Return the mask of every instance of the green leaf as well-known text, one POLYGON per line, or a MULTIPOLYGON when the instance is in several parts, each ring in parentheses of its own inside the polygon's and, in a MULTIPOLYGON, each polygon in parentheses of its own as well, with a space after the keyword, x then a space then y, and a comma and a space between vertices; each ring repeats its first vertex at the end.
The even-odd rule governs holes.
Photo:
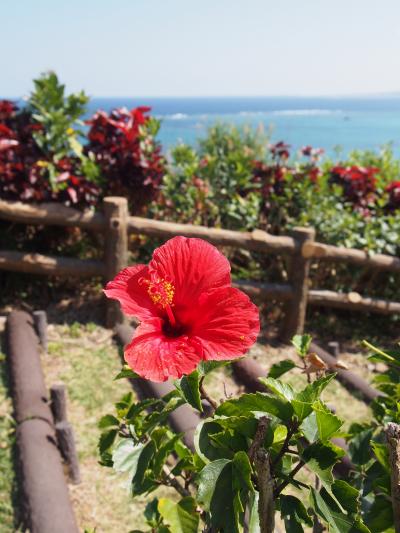
POLYGON ((259 378, 259 380, 265 387, 276 395, 285 400, 290 402, 295 396, 295 392, 293 388, 290 384, 283 383, 282 381, 269 377, 265 378, 259 378))
POLYGON ((202 361, 198 364, 197 370, 200 376, 204 376, 216 369, 221 368, 230 364, 231 364, 231 361, 227 360, 229 361, 202 361))
POLYGON ((242 415, 246 412, 257 412, 271 414, 284 421, 289 421, 292 417, 293 413, 293 409, 289 402, 283 400, 270 395, 257 392, 258 393, 244 394, 238 398, 226 401, 217 408, 216 413, 218 415, 233 416, 238 416, 242 415))
POLYGON ((383 532, 393 527, 393 509, 390 501, 387 497, 383 496, 376 496, 376 497, 372 505, 368 511, 365 519, 368 526, 373 533, 378 533, 383 532))
POLYGON ((316 380, 310 384, 304 389, 300 392, 295 395, 295 399, 304 402, 312 403, 320 398, 323 391, 327 386, 334 378, 336 374, 329 374, 316 380))
POLYGON ((290 495, 280 495, 279 501, 281 516, 285 524, 286 533, 301 533, 304 531, 301 524, 303 523, 312 528, 312 521, 303 504, 298 498, 290 495))
POLYGON ((268 377, 273 378, 278 378, 295 367, 296 367, 296 365, 291 359, 280 360, 279 362, 272 365, 268 373, 268 377))
POLYGON ((347 515, 342 513, 334 501, 321 491, 320 493, 310 487, 310 503, 315 512, 328 524, 330 532, 337 533, 371 533, 367 527, 363 524, 359 518, 347 515))
POLYGON ((110 449, 110 448, 114 442, 118 432, 116 429, 112 429, 108 431, 101 434, 100 437, 98 445, 99 451, 101 455, 110 449))
POLYGON ((341 448, 331 443, 327 442, 326 443, 316 442, 305 448, 301 455, 303 460, 311 471, 316 474, 325 488, 330 492, 333 481, 332 469, 335 464, 345 455, 345 451, 341 448))
POLYGON ((360 494, 358 490, 345 481, 336 479, 331 487, 332 492, 336 499, 340 504, 344 510, 345 510, 349 513, 355 514, 359 512, 359 506, 360 508, 359 500, 360 494))
POLYGON ((349 454, 352 461, 355 465, 363 465, 367 463, 371 458, 370 441, 372 437, 373 431, 372 427, 364 430, 357 433, 351 440, 349 446, 349 454))
POLYGON ((167 442, 161 446, 157 452, 155 453, 153 466, 152 470, 155 477, 159 476, 166 461, 168 457, 175 449, 175 444, 182 438, 182 434, 178 434, 167 440, 167 442))
POLYGON ((158 510, 164 520, 168 525, 171 533, 197 533, 199 522, 199 515, 196 511, 196 503, 194 499, 190 497, 185 497, 176 503, 164 498, 159 499, 158 510))
POLYGON ((153 489, 157 486, 148 479, 145 479, 146 471, 155 452, 155 446, 153 440, 146 443, 134 444, 132 440, 128 439, 123 439, 115 449, 112 456, 115 470, 121 472, 128 472, 132 479, 131 486, 133 495, 141 494, 153 489))
POLYGON ((321 440, 327 440, 342 426, 343 422, 335 415, 321 402, 317 401, 312 404, 313 411, 315 412, 319 436, 321 440))
POLYGON ((296 335, 293 337, 291 342, 296 349, 297 353, 302 357, 306 356, 309 350, 312 339, 313 338, 309 335, 305 334, 306 335, 296 335))
POLYGON ((204 505, 205 509, 209 512, 211 524, 217 528, 223 528, 224 531, 235 533, 239 533, 239 528, 237 506, 237 492, 233 488, 232 461, 225 459, 219 459, 206 465, 200 473, 199 477, 198 494, 198 502, 204 505))
POLYGON ((103 429, 111 427, 115 428, 119 428, 119 420, 114 416, 110 414, 103 416, 98 423, 98 428, 103 429))
POLYGON ((194 408, 201 412, 203 411, 200 394, 199 388, 200 380, 200 373, 196 370, 189 375, 183 377, 179 380, 175 380, 175 385, 182 395, 185 400, 194 408))
POLYGON ((233 474, 233 484, 234 488, 239 489, 246 488, 251 491, 254 491, 252 480, 251 481, 252 469, 248 455, 244 451, 240 451, 235 454, 232 462, 233 474))
POLYGON ((386 445, 378 443, 374 441, 371 441, 371 446, 379 463, 382 465, 385 470, 385 471, 390 472, 391 466, 390 468, 390 463, 389 458, 388 449, 386 445))
POLYGON ((139 375, 132 370, 131 369, 128 365, 124 365, 124 366, 120 372, 114 377, 114 381, 117 380, 124 378, 135 379, 140 377, 139 375))

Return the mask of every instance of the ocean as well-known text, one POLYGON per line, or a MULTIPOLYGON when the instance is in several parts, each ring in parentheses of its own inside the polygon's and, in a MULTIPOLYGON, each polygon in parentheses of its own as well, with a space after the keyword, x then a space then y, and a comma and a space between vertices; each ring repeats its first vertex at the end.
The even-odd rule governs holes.
POLYGON ((193 98, 92 98, 89 105, 89 114, 99 109, 108 111, 116 107, 132 108, 141 105, 152 107, 152 114, 161 120, 161 127, 158 137, 165 151, 181 141, 195 146, 198 139, 205 136, 208 127, 217 122, 222 122, 241 126, 246 125, 256 128, 262 126, 273 143, 282 140, 292 145, 292 150, 296 150, 306 145, 325 149, 328 155, 340 154, 345 155, 353 149, 377 149, 390 142, 396 152, 400 152, 400 96, 387 96, 340 98, 327 97, 321 98, 309 97, 193 98))

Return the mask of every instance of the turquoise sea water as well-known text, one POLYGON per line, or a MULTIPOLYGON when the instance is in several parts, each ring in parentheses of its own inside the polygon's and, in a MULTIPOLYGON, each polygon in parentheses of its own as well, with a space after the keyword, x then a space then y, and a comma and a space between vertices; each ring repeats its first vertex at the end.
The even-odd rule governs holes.
POLYGON ((270 132, 272 142, 283 140, 292 145, 293 151, 305 145, 324 148, 328 154, 333 154, 337 146, 341 147, 344 154, 353 149, 377 149, 387 143, 391 142, 396 153, 400 153, 400 96, 392 97, 356 98, 267 97, 251 98, 92 98, 89 107, 90 114, 98 109, 110 110, 115 107, 126 107, 130 108, 140 105, 148 105, 152 107, 152 113, 163 121, 158 138, 166 149, 180 142, 195 144, 196 139, 205 135, 208 127, 217 121, 254 127, 262 126, 266 133, 270 132))

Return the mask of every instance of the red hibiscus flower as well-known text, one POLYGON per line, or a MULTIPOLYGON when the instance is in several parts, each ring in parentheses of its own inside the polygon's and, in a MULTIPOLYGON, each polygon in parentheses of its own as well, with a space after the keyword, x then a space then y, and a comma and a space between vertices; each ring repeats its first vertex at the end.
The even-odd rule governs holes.
POLYGON ((231 286, 230 267, 228 260, 213 246, 200 239, 180 237, 175 237, 154 251, 150 265, 138 265, 124 269, 106 287, 104 294, 119 301, 124 312, 137 318, 141 321, 130 344, 125 347, 125 360, 134 371, 144 378, 159 382, 189 374, 195 369, 201 360, 229 360, 243 355, 256 340, 259 330, 259 318, 258 309, 243 292, 231 286))

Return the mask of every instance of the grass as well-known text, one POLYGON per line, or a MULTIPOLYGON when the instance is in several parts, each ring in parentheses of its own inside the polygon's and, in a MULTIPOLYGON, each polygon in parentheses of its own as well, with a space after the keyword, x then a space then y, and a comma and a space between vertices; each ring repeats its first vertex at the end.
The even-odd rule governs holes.
MULTIPOLYGON (((103 415, 113 411, 113 405, 125 393, 132 390, 127 380, 113 381, 113 377, 118 373, 121 367, 117 347, 112 341, 110 331, 90 323, 84 326, 74 322, 72 326, 60 325, 49 325, 49 345, 47 354, 42 354, 42 363, 47 385, 62 381, 66 384, 68 395, 68 417, 74 429, 79 457, 82 481, 80 485, 70 486, 70 493, 80 529, 94 530, 98 533, 122 533, 144 527, 143 512, 149 497, 144 496, 132 499, 126 487, 126 480, 111 469, 99 466, 97 445, 100 432, 96 425, 103 415)), ((171 489, 160 489, 156 494, 171 495, 171 489)))
POLYGON ((16 521, 14 513, 14 499, 16 484, 14 469, 14 463, 15 425, 12 415, 12 408, 11 399, 9 395, 8 375, 5 357, 0 351, 0 474, 0 529, 1 533, 11 533, 16 531, 16 521))

